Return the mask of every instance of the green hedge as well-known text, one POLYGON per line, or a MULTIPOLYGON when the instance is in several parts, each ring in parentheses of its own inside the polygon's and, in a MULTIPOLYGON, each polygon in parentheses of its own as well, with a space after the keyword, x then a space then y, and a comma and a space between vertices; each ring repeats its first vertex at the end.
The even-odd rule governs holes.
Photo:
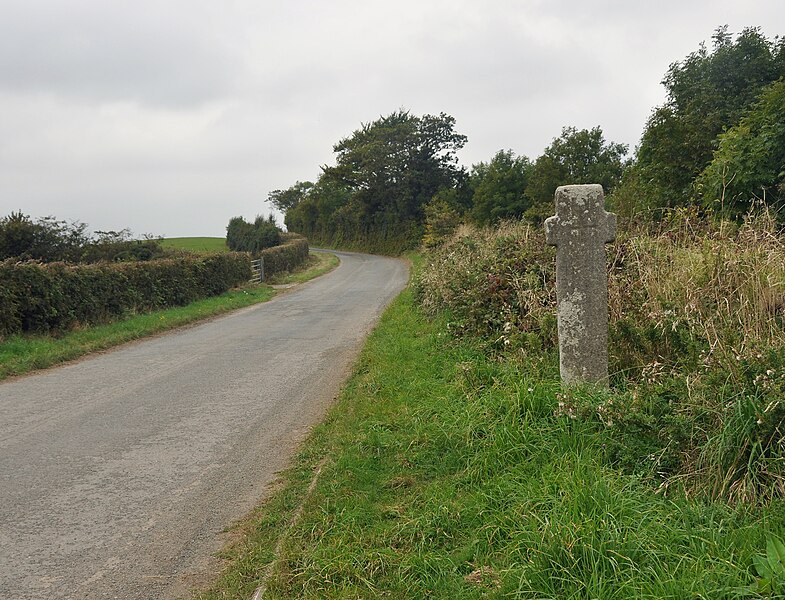
POLYGON ((297 267, 305 263, 309 255, 309 244, 307 239, 299 235, 291 233, 283 234, 283 242, 281 245, 265 249, 255 255, 255 258, 263 257, 265 278, 269 277, 275 274, 292 270, 297 267))
POLYGON ((161 308, 184 305, 198 299, 220 294, 250 278, 250 257, 243 253, 226 253, 207 256, 155 260, 147 262, 101 263, 86 265, 70 265, 63 263, 18 262, 10 260, 0 262, 0 336, 18 333, 43 333, 63 331, 78 325, 104 322, 128 313, 149 311, 161 308))

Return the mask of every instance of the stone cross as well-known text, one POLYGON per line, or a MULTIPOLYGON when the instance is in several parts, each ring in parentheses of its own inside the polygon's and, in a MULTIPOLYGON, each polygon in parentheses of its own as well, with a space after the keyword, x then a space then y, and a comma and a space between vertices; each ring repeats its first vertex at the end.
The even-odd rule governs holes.
POLYGON ((603 188, 600 184, 559 186, 555 192, 556 215, 545 220, 546 243, 557 247, 556 270, 558 331, 561 379, 566 384, 586 382, 608 385, 608 285, 604 244, 614 240, 616 231, 616 214, 605 212, 603 188))

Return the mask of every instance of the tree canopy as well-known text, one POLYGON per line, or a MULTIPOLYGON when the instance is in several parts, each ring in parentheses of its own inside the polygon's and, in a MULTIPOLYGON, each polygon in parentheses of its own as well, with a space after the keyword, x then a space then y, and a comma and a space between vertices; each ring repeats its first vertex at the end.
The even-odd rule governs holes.
POLYGON ((464 221, 488 226, 504 219, 524 218, 536 223, 552 213, 554 190, 561 184, 600 183, 620 215, 657 219, 663 209, 697 203, 737 217, 758 202, 785 209, 785 87, 785 38, 766 39, 757 28, 746 28, 734 37, 725 26, 716 30, 709 49, 704 43, 682 60, 671 64, 662 80, 668 99, 649 116, 634 157, 629 161, 627 145, 606 140, 600 126, 588 129, 566 126, 536 160, 501 149, 487 162, 478 162, 467 172, 458 164, 457 153, 468 139, 455 131, 455 119, 447 114, 415 116, 402 109, 364 125, 334 145, 335 165, 324 166, 316 183, 298 181, 292 188, 270 192, 269 200, 286 214, 286 226, 322 243, 394 252, 416 245, 425 233, 426 244, 437 244, 464 221))
POLYGON ((668 93, 666 103, 654 110, 646 125, 637 154, 636 174, 648 189, 649 207, 669 207, 683 205, 691 201, 693 181, 712 161, 718 135, 737 124, 767 86, 785 75, 785 39, 770 41, 763 36, 758 28, 746 28, 734 40, 725 26, 716 30, 711 51, 702 45, 682 61, 673 63, 662 81, 668 93))
POLYGON ((559 185, 590 183, 600 183, 608 193, 617 185, 626 164, 624 158, 627 152, 626 145, 606 141, 599 125, 590 130, 565 127, 562 131, 533 163, 525 156, 516 157, 512 151, 499 151, 489 163, 482 162, 474 165, 469 177, 469 187, 472 192, 470 218, 479 225, 491 224, 503 219, 517 219, 524 217, 538 224, 546 215, 552 214, 554 192, 559 185))
POLYGON ((696 190, 705 205, 719 210, 732 216, 740 216, 749 211, 755 201, 760 201, 779 210, 785 205, 785 81, 780 80, 767 87, 758 100, 738 124, 719 136, 718 145, 711 162, 696 180, 696 190))
POLYGON ((298 205, 300 201, 306 197, 308 191, 312 189, 314 184, 308 181, 304 182, 297 181, 293 186, 284 190, 274 190, 268 194, 268 201, 279 210, 284 213, 298 205))
POLYGON ((534 163, 527 192, 534 204, 552 204, 556 188, 561 185, 574 184, 597 183, 602 185, 606 192, 610 192, 618 182, 625 166, 624 158, 628 150, 626 145, 613 142, 606 142, 601 128, 597 126, 590 130, 584 129, 578 130, 574 127, 565 127, 559 137, 554 139, 541 156, 534 163))
POLYGON ((471 219, 481 225, 491 224, 502 219, 521 218, 532 203, 526 192, 529 182, 532 165, 526 156, 515 156, 512 150, 500 150, 488 164, 482 162, 473 166, 469 178, 469 186, 472 191, 471 219))
POLYGON ((466 137, 455 131, 455 119, 447 114, 415 116, 406 111, 398 111, 363 125, 350 136, 335 143, 336 165, 322 167, 322 174, 315 186, 305 192, 306 201, 302 199, 285 214, 287 227, 313 237, 326 235, 345 244, 386 244, 399 247, 415 245, 421 238, 425 204, 440 190, 454 187, 465 174, 458 164, 456 153, 466 142, 466 137))

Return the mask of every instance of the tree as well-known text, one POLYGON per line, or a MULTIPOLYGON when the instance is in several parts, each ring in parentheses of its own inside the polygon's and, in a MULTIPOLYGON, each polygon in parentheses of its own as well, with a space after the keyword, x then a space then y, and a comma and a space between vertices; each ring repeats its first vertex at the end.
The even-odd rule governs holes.
POLYGON ((636 177, 648 187, 650 198, 645 201, 651 207, 670 207, 690 203, 693 180, 711 163, 719 134, 735 125, 765 87, 785 75, 785 40, 768 41, 757 28, 745 28, 734 41, 725 25, 715 31, 711 53, 703 44, 683 60, 672 64, 662 82, 668 94, 665 104, 655 109, 646 125, 637 154, 636 177))
POLYGON ((50 216, 34 220, 20 211, 0 219, 0 259, 15 258, 22 260, 32 259, 47 262, 60 261, 86 263, 106 261, 146 261, 163 256, 166 252, 159 240, 149 236, 142 240, 134 240, 129 228, 118 231, 96 231, 93 237, 86 233, 87 225, 80 222, 68 223, 50 216))
POLYGON ((316 183, 304 193, 302 198, 298 203, 287 210, 285 214, 285 224, 289 230, 298 232, 318 242, 329 245, 333 243, 330 239, 333 235, 337 234, 339 229, 342 236, 346 236, 351 227, 344 223, 336 223, 336 213, 350 202, 352 191, 345 186, 323 176, 318 179, 316 183))
POLYGON ((29 258, 31 250, 35 248, 37 241, 40 236, 40 228, 26 215, 19 211, 6 216, 0 222, 0 259, 12 257, 25 257, 29 258))
POLYGON ((230 219, 227 229, 227 245, 231 251, 235 251, 256 253, 266 248, 276 246, 281 243, 281 233, 275 222, 275 218, 271 215, 267 218, 258 215, 253 224, 246 222, 241 216, 230 219))
POLYGON ((86 233, 87 225, 78 222, 68 223, 49 216, 34 221, 28 216, 18 211, 0 219, 0 260, 7 258, 32 259, 47 261, 79 260, 80 250, 90 241, 86 233))
POLYGON ((298 205, 306 196, 308 192, 312 189, 314 184, 308 181, 304 182, 297 181, 293 186, 285 190, 274 190, 268 194, 268 201, 279 210, 284 213, 298 205))
POLYGON ((410 245, 419 241, 424 218, 423 207, 439 190, 454 187, 464 173, 458 166, 456 153, 466 142, 466 137, 454 131, 455 119, 443 113, 437 116, 427 115, 420 117, 412 116, 406 111, 398 111, 368 124, 364 124, 350 136, 338 142, 333 148, 337 155, 335 167, 323 166, 323 178, 351 191, 351 201, 362 217, 358 224, 358 235, 384 239, 390 237, 406 239, 410 245))
POLYGON ((525 193, 529 181, 532 165, 528 158, 524 156, 516 157, 512 150, 500 150, 488 164, 482 163, 474 165, 469 176, 469 186, 473 193, 472 199, 473 204, 470 214, 472 220, 481 225, 488 225, 503 219, 520 218, 532 204, 531 200, 525 193))
POLYGON ((752 108, 738 124, 719 136, 718 145, 711 162, 696 180, 696 189, 705 205, 719 209, 735 217, 745 215, 756 200, 763 201, 779 210, 785 205, 785 81, 780 80, 767 87, 752 108))
POLYGON ((555 139, 536 160, 532 168, 526 192, 534 207, 546 205, 551 209, 556 188, 561 185, 594 183, 601 184, 607 193, 611 192, 620 179, 625 166, 624 158, 628 149, 624 144, 605 141, 601 128, 599 126, 589 130, 578 130, 574 127, 564 127, 561 136, 555 139))

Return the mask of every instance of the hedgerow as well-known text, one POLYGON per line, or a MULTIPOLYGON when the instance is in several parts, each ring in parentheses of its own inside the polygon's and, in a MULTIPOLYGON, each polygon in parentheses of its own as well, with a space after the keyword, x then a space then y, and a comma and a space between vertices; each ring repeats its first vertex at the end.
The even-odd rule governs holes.
POLYGON ((195 300, 220 294, 250 278, 250 257, 239 252, 198 257, 186 257, 139 262, 74 265, 63 263, 18 262, 12 259, 0 262, 0 336, 18 333, 56 333, 79 326, 104 322, 129 313, 145 312, 161 308, 184 305, 195 300))
POLYGON ((283 244, 265 249, 255 255, 263 259, 264 264, 265 278, 275 274, 290 271, 302 265, 307 260, 309 253, 309 244, 308 239, 299 235, 291 233, 282 234, 283 244))

